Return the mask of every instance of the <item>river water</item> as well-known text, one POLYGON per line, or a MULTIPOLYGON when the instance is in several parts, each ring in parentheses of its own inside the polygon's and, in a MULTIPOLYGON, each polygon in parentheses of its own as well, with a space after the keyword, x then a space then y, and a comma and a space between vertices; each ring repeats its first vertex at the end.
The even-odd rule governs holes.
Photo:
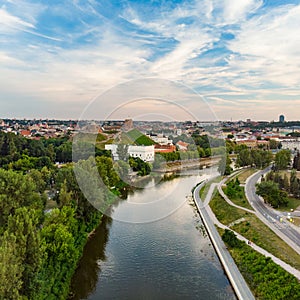
MULTIPOLYGON (((187 196, 191 195, 191 188, 205 176, 205 170, 199 175, 199 170, 172 180, 159 183, 152 188, 137 190, 124 201, 117 204, 113 209, 112 218, 106 216, 92 239, 88 241, 78 268, 72 280, 71 292, 74 300, 85 299, 93 300, 100 299, 206 299, 236 299, 231 287, 208 237, 206 235, 201 219, 187 196), (175 204, 169 211, 167 215, 163 209, 164 215, 158 214, 156 206, 152 222, 125 222, 120 220, 130 220, 132 213, 127 207, 131 207, 129 203, 148 203, 166 194, 168 199, 173 198, 175 204)), ((154 213, 149 207, 149 215, 154 213)))

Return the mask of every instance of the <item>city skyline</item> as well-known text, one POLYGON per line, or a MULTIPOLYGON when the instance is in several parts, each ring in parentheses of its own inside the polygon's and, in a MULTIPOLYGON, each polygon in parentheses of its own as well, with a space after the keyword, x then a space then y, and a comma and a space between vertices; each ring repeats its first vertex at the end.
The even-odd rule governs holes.
MULTIPOLYGON (((245 120, 249 118, 256 120, 277 120, 282 113, 287 120, 298 120, 297 107, 300 103, 300 74, 299 70, 300 46, 299 30, 300 26, 300 1, 202 1, 174 1, 170 2, 150 1, 52 1, 50 6, 40 1, 0 1, 0 34, 2 42, 0 48, 1 86, 1 117, 78 119, 88 104, 99 95, 132 81, 153 79, 178 83, 176 92, 173 84, 164 84, 164 93, 171 101, 175 95, 182 98, 181 106, 192 113, 199 107, 200 97, 207 104, 217 120, 245 120)), ((113 98, 109 98, 98 118, 104 119, 120 104, 113 98)), ((131 117, 152 112, 152 108, 140 105, 139 109, 132 108, 131 117)), ((167 108, 162 108, 163 115, 169 113, 167 108)), ((151 96, 159 98, 159 92, 151 96)), ((132 96, 137 95, 133 89, 132 96)))

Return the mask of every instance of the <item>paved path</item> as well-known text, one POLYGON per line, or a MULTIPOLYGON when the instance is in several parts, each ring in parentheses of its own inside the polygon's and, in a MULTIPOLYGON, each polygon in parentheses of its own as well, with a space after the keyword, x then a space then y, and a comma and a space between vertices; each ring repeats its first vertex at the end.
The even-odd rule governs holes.
MULTIPOLYGON (((272 260, 288 272, 293 275, 299 280, 300 280, 300 271, 291 266, 262 248, 252 242, 251 241, 251 245, 253 249, 267 257, 271 257, 272 260)), ((222 189, 222 185, 228 180, 228 177, 222 180, 219 184, 213 184, 211 188, 214 189, 216 185, 221 195, 227 203, 233 206, 255 214, 258 217, 260 217, 259 213, 236 205, 231 201, 228 198, 224 193, 222 189)), ((229 229, 233 231, 239 239, 245 241, 247 244, 248 240, 247 239, 227 226, 226 226, 218 221, 211 209, 209 208, 211 212, 211 217, 214 221, 217 226, 222 228, 225 229, 229 229)), ((209 204, 210 199, 206 199, 205 203, 209 204)), ((256 174, 262 172, 260 171, 256 173, 252 175, 252 176, 256 174)), ((262 174, 259 174, 259 179, 261 175, 262 174)), ((269 221, 267 225, 269 225, 269 221)), ((250 203, 249 199, 248 200, 250 203)))
MULTIPOLYGON (((222 183, 213 183, 210 187, 206 197, 204 203, 200 200, 199 191, 203 185, 198 186, 194 191, 194 199, 197 207, 202 217, 201 212, 206 211, 205 216, 216 225, 221 228, 230 230, 234 232, 239 239, 248 243, 248 240, 240 234, 234 231, 227 226, 219 222, 209 205, 209 203, 212 198, 213 192, 216 187, 222 186, 222 183)), ((267 257, 270 257, 276 264, 280 266, 288 272, 293 275, 300 281, 300 271, 278 258, 264 249, 252 242, 251 241, 251 246, 253 249, 267 257)), ((223 243, 218 233, 213 225, 215 231, 222 243, 223 243)), ((233 202, 233 206, 237 206, 234 204, 233 202)), ((238 207, 241 208, 243 207, 238 207)))
POLYGON ((250 213, 255 214, 255 211, 254 211, 250 209, 248 209, 244 207, 237 205, 230 200, 224 192, 222 188, 223 184, 229 179, 227 177, 223 179, 218 185, 218 190, 220 194, 228 204, 237 208, 241 209, 250 213))
MULTIPOLYGON (((245 280, 241 274, 234 261, 221 238, 215 227, 213 221, 217 221, 208 205, 204 205, 199 195, 199 191, 203 185, 198 185, 194 190, 193 195, 195 203, 202 218, 204 224, 212 242, 221 262, 230 281, 239 300, 255 299, 245 280)), ((205 200, 212 198, 212 194, 216 184, 212 184, 210 188, 207 195, 205 200)))

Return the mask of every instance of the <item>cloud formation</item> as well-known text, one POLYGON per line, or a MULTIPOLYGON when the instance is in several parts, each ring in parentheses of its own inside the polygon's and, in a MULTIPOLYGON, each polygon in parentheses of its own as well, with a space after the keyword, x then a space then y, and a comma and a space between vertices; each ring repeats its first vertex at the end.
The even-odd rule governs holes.
MULTIPOLYGON (((18 110, 18 117, 36 117, 34 116, 77 118, 90 100, 111 87, 132 80, 151 77, 177 81, 190 87, 207 99, 215 110, 220 119, 262 118, 272 120, 283 112, 291 119, 298 119, 296 108, 286 111, 294 102, 297 107, 300 99, 299 87, 300 83, 300 4, 294 0, 272 2, 259 0, 230 0, 180 1, 168 2, 91 0, 87 1, 53 1, 49 6, 42 2, 25 0, 15 1, 0 1, 0 37, 2 42, 0 48, 0 80, 2 117, 14 117, 18 110), (25 104, 23 114, 19 109, 21 103, 25 104), (37 110, 29 108, 34 103, 37 110), (259 104, 260 111, 256 111, 259 104)), ((197 100, 187 101, 191 108, 197 106, 197 100)), ((188 99, 190 95, 181 94, 188 99)))

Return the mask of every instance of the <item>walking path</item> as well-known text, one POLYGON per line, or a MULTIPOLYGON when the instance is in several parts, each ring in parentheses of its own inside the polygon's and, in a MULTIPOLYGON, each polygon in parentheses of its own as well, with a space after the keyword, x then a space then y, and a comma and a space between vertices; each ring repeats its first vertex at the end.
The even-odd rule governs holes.
MULTIPOLYGON (((241 300, 253 300, 255 299, 252 293, 245 280, 241 274, 234 261, 221 238, 216 229, 213 222, 217 221, 209 206, 203 204, 202 200, 200 199, 199 192, 203 184, 201 184, 195 188, 193 194, 194 200, 200 214, 209 236, 223 266, 228 277, 237 296, 241 300)), ((213 191, 215 185, 210 187, 210 188, 206 197, 207 199, 211 199, 213 191)))
POLYGON ((224 178, 218 185, 217 184, 218 190, 220 194, 228 204, 237 208, 241 209, 250 213, 255 214, 255 211, 254 211, 250 209, 248 209, 244 207, 237 205, 230 200, 224 192, 222 188, 223 184, 228 180, 228 177, 224 178))
MULTIPOLYGON (((299 280, 300 280, 300 271, 291 266, 262 248, 252 242, 251 241, 251 245, 253 249, 262 254, 266 256, 271 258, 275 263, 279 265, 288 272, 293 275, 299 280)), ((243 210, 254 214, 258 217, 256 212, 243 207, 237 205, 232 202, 225 194, 222 189, 222 185, 228 180, 228 176, 227 178, 225 178, 219 183, 212 184, 210 188, 214 190, 217 185, 218 189, 218 190, 221 195, 227 203, 233 206, 243 210)), ((217 226, 224 229, 229 229, 233 231, 239 239, 248 243, 248 240, 244 237, 227 226, 219 222, 212 211, 209 206, 210 216, 214 221, 217 226)), ((211 197, 210 199, 206 199, 205 203, 209 204, 211 197)))

